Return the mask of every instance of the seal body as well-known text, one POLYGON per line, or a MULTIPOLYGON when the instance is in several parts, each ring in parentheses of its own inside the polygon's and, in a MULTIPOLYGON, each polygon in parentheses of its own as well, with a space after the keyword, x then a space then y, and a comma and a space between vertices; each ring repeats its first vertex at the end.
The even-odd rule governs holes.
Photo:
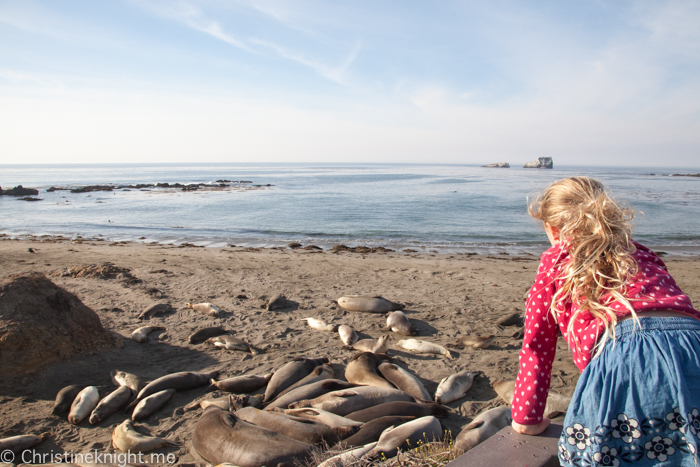
POLYGON ((310 407, 328 411, 339 415, 344 416, 350 413, 387 402, 396 401, 401 401, 414 402, 414 398, 408 394, 397 389, 381 388, 373 386, 360 386, 350 389, 331 392, 323 395, 311 400, 302 400, 289 406, 293 408, 297 408, 310 407))
POLYGON ((164 406, 177 390, 171 388, 160 391, 141 400, 135 407, 131 417, 133 421, 143 420, 164 406))
POLYGON ((465 452, 479 444, 495 434, 503 428, 510 426, 512 421, 511 407, 497 407, 481 413, 469 424, 460 432, 455 441, 453 450, 457 453, 465 452))
POLYGON ((10 451, 15 454, 18 454, 37 445, 51 435, 48 431, 39 435, 21 435, 0 439, 0 453, 7 451, 10 451))
POLYGON ((69 422, 75 425, 79 424, 84 419, 95 409, 99 401, 99 390, 94 386, 88 386, 81 391, 76 397, 72 404, 68 417, 69 422))
POLYGON ((191 389, 205 385, 212 379, 218 376, 219 371, 214 371, 208 373, 180 372, 166 375, 156 379, 145 386, 139 393, 135 401, 130 404, 129 408, 134 407, 143 399, 162 390, 171 388, 178 391, 191 389))
POLYGON ((335 374, 332 365, 328 363, 325 363, 314 368, 314 369, 311 373, 295 383, 291 385, 279 393, 277 397, 279 397, 298 387, 314 383, 320 381, 334 378, 335 374))
POLYGON ((327 357, 315 359, 296 358, 275 371, 267 386, 265 393, 264 404, 271 401, 284 390, 309 374, 318 366, 329 362, 327 357))
POLYGON ((389 402, 351 413, 345 416, 347 418, 363 422, 368 422, 377 418, 388 416, 412 416, 418 418, 431 415, 441 418, 447 417, 448 413, 444 407, 434 402, 408 402, 399 401, 395 402, 389 402))
POLYGON ((394 389, 395 386, 378 374, 377 369, 380 363, 391 360, 386 354, 377 354, 369 352, 364 352, 355 355, 346 366, 345 377, 347 381, 357 385, 366 385, 384 388, 394 389))
POLYGON ((339 336, 341 340, 345 345, 352 346, 356 342, 357 342, 359 338, 357 334, 353 328, 347 325, 339 325, 338 330, 339 336))
POLYGON ((152 332, 165 329, 165 327, 157 326, 146 326, 137 328, 132 334, 130 338, 134 341, 138 343, 145 343, 147 340, 147 336, 152 332))
POLYGON ((404 309, 405 305, 389 301, 380 296, 374 297, 358 295, 351 295, 349 296, 344 296, 338 299, 337 302, 343 309, 350 311, 377 313, 381 313, 404 309))
POLYGON ((340 445, 344 446, 348 448, 353 447, 363 446, 370 443, 376 442, 380 437, 383 431, 392 426, 398 426, 402 424, 415 419, 413 416, 387 416, 385 417, 380 417, 362 425, 356 433, 342 441, 340 445))
POLYGON ((208 407, 195 425, 192 434, 192 445, 198 455, 210 464, 217 465, 223 463, 229 463, 242 467, 277 466, 292 467, 296 461, 305 462, 313 445, 286 437, 268 429, 254 425, 239 419, 233 414, 221 410, 215 407, 208 407))
POLYGON ((522 319, 519 313, 515 312, 496 320, 496 325, 507 327, 505 326, 510 326, 519 325, 522 323, 522 319))
POLYGON ((412 396, 417 400, 421 400, 428 401, 432 399, 430 395, 418 378, 403 368, 388 362, 381 362, 378 367, 379 373, 388 381, 396 387, 412 396))
POLYGON ((316 467, 349 467, 357 465, 362 457, 376 446, 376 442, 370 444, 347 451, 332 457, 321 463, 316 467))
POLYGON ((348 382, 335 379, 328 379, 318 381, 313 383, 302 385, 282 394, 269 403, 264 410, 283 409, 287 409, 290 404, 306 399, 313 399, 329 392, 350 388, 356 386, 348 382))
POLYGON ((110 373, 112 381, 119 386, 125 386, 130 388, 134 393, 138 393, 143 387, 143 383, 139 377, 135 375, 119 370, 112 370, 110 373))
POLYGON ((342 427, 357 427, 362 425, 362 423, 356 421, 350 420, 345 417, 323 410, 314 408, 310 408, 289 409, 283 410, 283 412, 289 415, 305 418, 312 420, 314 420, 335 428, 342 427))
POLYGON ((397 333, 407 336, 411 336, 418 335, 417 331, 411 324, 407 316, 401 311, 398 310, 391 312, 387 318, 387 326, 384 330, 390 330, 397 333))
POLYGON ((123 452, 146 452, 168 446, 180 446, 177 442, 163 438, 153 437, 144 435, 136 431, 131 420, 127 419, 121 424, 116 427, 112 436, 112 445, 123 452))
POLYGON ((84 385, 71 385, 61 389, 57 394, 51 414, 58 415, 69 410, 72 404, 76 397, 85 387, 84 385))
POLYGON ((415 339, 408 339, 404 340, 400 340, 395 344, 399 347, 419 353, 438 354, 444 355, 449 359, 453 358, 452 354, 449 350, 442 346, 437 344, 415 339))
POLYGON ((158 316, 163 314, 168 311, 171 307, 170 303, 154 303, 145 309, 138 317, 139 320, 148 319, 153 316, 158 316))
POLYGON ((100 401, 92 412, 89 419, 89 424, 95 424, 102 421, 128 404, 131 398, 133 393, 132 389, 127 386, 121 386, 100 401))
POLYGON ((242 375, 217 381, 215 380, 211 380, 211 385, 222 391, 233 393, 251 393, 267 385, 272 375, 271 373, 264 376, 254 375, 242 375))
POLYGON ((456 347, 464 347, 469 346, 475 348, 481 348, 485 349, 490 347, 493 343, 495 339, 495 335, 484 336, 468 335, 460 338, 451 346, 456 347))
POLYGON ((352 345, 352 349, 364 352, 369 352, 377 354, 386 354, 388 347, 388 342, 391 337, 389 334, 381 335, 378 339, 365 339, 359 340, 352 345))
POLYGON ((283 309, 287 307, 287 300, 285 296, 281 294, 277 294, 270 299, 267 304, 266 307, 267 310, 270 311, 278 309, 283 309))
POLYGON ((210 338, 224 334, 227 334, 229 331, 219 326, 214 327, 209 327, 201 329, 191 334, 188 338, 188 342, 191 344, 197 344, 205 341, 210 338))
POLYGON ((333 332, 337 330, 338 326, 336 325, 330 324, 320 319, 314 318, 303 318, 311 328, 322 331, 333 332))
POLYGON ((242 340, 238 338, 234 337, 230 335, 222 335, 224 336, 219 336, 208 339, 207 342, 217 348, 232 351, 238 351, 249 352, 253 355, 257 355, 258 351, 242 340))
POLYGON ((406 450, 414 448, 418 446, 420 441, 425 444, 442 439, 443 434, 441 425, 438 419, 433 416, 426 416, 403 424, 394 428, 387 428, 381 435, 374 449, 367 453, 366 458, 371 459, 378 458, 381 454, 388 458, 395 456, 399 449, 406 450))
POLYGON ((206 303, 191 304, 193 303, 186 303, 186 307, 194 310, 199 313, 209 316, 215 317, 219 317, 221 312, 216 305, 210 303, 204 302, 206 303))
POLYGON ((474 378, 477 374, 463 369, 463 371, 449 376, 441 380, 435 394, 435 402, 442 404, 446 404, 459 399, 465 396, 467 391, 472 387, 474 378))

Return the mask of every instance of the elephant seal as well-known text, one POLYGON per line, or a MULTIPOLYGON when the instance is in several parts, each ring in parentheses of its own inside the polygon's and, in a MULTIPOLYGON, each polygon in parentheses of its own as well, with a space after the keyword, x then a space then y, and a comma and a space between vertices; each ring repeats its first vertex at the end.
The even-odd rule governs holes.
POLYGON ((100 399, 97 387, 93 386, 88 386, 79 393, 77 395, 71 406, 68 418, 69 422, 75 425, 79 424, 84 419, 95 409, 100 399))
POLYGON ((323 395, 311 400, 303 400, 289 405, 292 408, 297 408, 310 407, 328 411, 339 415, 344 416, 350 413, 387 402, 398 401, 414 402, 414 398, 408 394, 397 389, 381 388, 373 386, 359 386, 354 388, 331 392, 323 395))
POLYGON ((401 311, 396 311, 391 312, 387 318, 387 327, 383 330, 387 331, 391 331, 407 336, 411 336, 418 335, 417 331, 411 324, 409 320, 405 314, 401 311))
POLYGON ((89 419, 89 424, 95 424, 102 421, 128 404, 131 398, 133 393, 132 389, 127 386, 119 386, 117 389, 100 401, 92 412, 89 419))
POLYGON ((58 415, 69 410, 72 404, 76 397, 85 387, 84 385, 69 385, 60 390, 57 394, 51 414, 58 415))
POLYGON ((255 394, 257 395, 244 394, 240 395, 236 394, 229 394, 229 410, 234 413, 235 411, 245 407, 260 408, 262 401, 264 397, 264 394, 255 394))
POLYGON ((443 346, 433 343, 415 339, 407 339, 405 340, 400 340, 395 344, 401 348, 419 353, 440 354, 445 356, 449 359, 454 358, 451 352, 443 346))
POLYGON ((259 427, 239 419, 235 415, 214 407, 208 407, 194 426, 192 433, 192 445, 196 453, 207 462, 214 465, 229 463, 242 467, 277 466, 283 466, 292 467, 295 462, 305 462, 314 446, 287 437, 265 428, 259 427))
POLYGON ((218 376, 219 371, 215 371, 206 373, 181 372, 169 374, 156 379, 148 384, 139 392, 137 398, 126 408, 130 409, 134 407, 143 399, 162 390, 171 388, 178 391, 191 389, 202 386, 210 382, 214 378, 218 376))
POLYGON ((339 325, 338 330, 339 336, 341 340, 345 345, 352 346, 356 342, 357 342, 359 338, 357 334, 353 328, 347 325, 339 325))
POLYGON ((158 316, 163 314, 172 308, 171 307, 170 303, 154 303, 144 310, 138 317, 139 320, 149 319, 153 316, 158 316))
POLYGON ((406 450, 417 447, 419 442, 428 443, 442 439, 443 431, 439 420, 433 416, 426 416, 403 424, 399 426, 387 428, 381 435, 375 447, 364 456, 365 459, 371 460, 383 455, 387 458, 394 457, 397 453, 399 449, 406 450))
POLYGON ((222 335, 231 332, 219 326, 209 327, 198 330, 190 335, 188 338, 188 342, 191 344, 197 344, 205 341, 213 337, 222 335))
POLYGON ((171 388, 169 389, 165 389, 142 399, 135 407, 131 417, 132 421, 138 421, 146 418, 160 409, 167 403, 176 391, 177 390, 171 388))
POLYGON ((219 390, 232 393, 251 393, 267 385, 272 376, 272 373, 263 376, 255 375, 242 375, 217 381, 213 379, 210 380, 211 385, 209 389, 213 387, 219 390))
POLYGON ((447 346, 462 348, 468 346, 475 348, 481 348, 485 349, 490 347, 493 343, 495 339, 494 335, 485 336, 469 335, 460 338, 454 343, 447 346))
POLYGON ((186 309, 192 309, 199 313, 209 316, 218 318, 221 312, 216 305, 210 303, 204 302, 206 303, 200 303, 194 304, 190 303, 186 303, 186 309))
POLYGON ((347 419, 345 417, 323 410, 314 408, 310 408, 306 408, 288 409, 281 411, 289 415, 299 417, 315 420, 333 428, 348 427, 359 427, 363 423, 347 419))
POLYGON ((417 377, 409 372, 405 369, 389 362, 381 362, 378 367, 379 373, 388 381, 396 387, 414 397, 414 399, 428 401, 432 400, 431 396, 417 377))
POLYGON ((135 430, 131 419, 127 419, 115 428, 112 437, 112 446, 123 452, 146 452, 168 446, 179 446, 179 443, 168 439, 148 436, 140 433, 135 430))
POLYGON ((375 442, 358 448, 352 449, 332 457, 319 464, 317 467, 349 467, 358 465, 360 458, 375 447, 377 443, 375 442))
POLYGON ((329 392, 356 387, 351 383, 335 379, 327 379, 304 385, 296 388, 279 396, 265 406, 265 410, 282 409, 287 409, 289 405, 295 402, 306 399, 313 399, 329 392))
POLYGON ((197 408, 205 409, 210 406, 215 406, 225 411, 229 411, 231 406, 231 394, 213 399, 197 400, 185 406, 183 409, 185 412, 193 410, 197 408))
POLYGON ((309 374, 318 366, 329 362, 328 358, 324 357, 315 359, 307 359, 298 357, 284 365, 276 371, 274 373, 267 386, 263 403, 266 404, 271 401, 276 397, 285 389, 303 378, 309 374))
POLYGON ((129 388, 136 393, 137 393, 142 389, 144 384, 138 376, 123 371, 117 370, 112 370, 110 373, 113 383, 119 386, 125 386, 129 388))
POLYGON ((497 325, 505 327, 509 326, 518 325, 522 323, 522 319, 519 313, 515 312, 496 320, 497 325))
POLYGON ((502 406, 491 409, 481 413, 459 433, 455 440, 453 451, 459 454, 465 452, 479 444, 495 434, 503 428, 510 426, 512 421, 511 408, 502 406))
POLYGON ((386 334, 381 336, 377 339, 365 339, 359 340, 353 344, 350 348, 363 352, 369 352, 379 354, 386 354, 388 347, 388 342, 392 336, 388 334, 386 334))
POLYGON ((270 311, 278 309, 283 309, 287 307, 287 300, 285 296, 281 294, 277 294, 271 298, 268 302, 266 306, 267 311, 270 311))
POLYGON ((404 309, 405 305, 389 301, 379 296, 374 297, 358 295, 352 295, 348 296, 344 296, 338 299, 337 302, 343 309, 350 311, 377 313, 381 313, 404 309))
POLYGON ((380 437, 383 431, 392 426, 397 426, 415 419, 417 417, 411 416, 387 416, 375 419, 362 425, 356 433, 349 437, 341 441, 338 445, 346 448, 363 446, 369 443, 376 442, 380 437))
POLYGON ((440 404, 446 404, 462 398, 472 386, 474 378, 477 374, 476 372, 469 372, 467 369, 451 375, 442 379, 439 384, 435 394, 435 401, 440 404))
POLYGON ((277 397, 282 396, 288 392, 301 386, 314 383, 318 381, 330 379, 334 378, 335 374, 332 365, 328 363, 325 363, 316 367, 311 373, 279 393, 277 397))
POLYGON ((369 422, 375 419, 387 416, 412 416, 418 418, 431 415, 441 418, 447 417, 448 413, 444 407, 434 402, 423 402, 425 401, 409 402, 398 401, 384 403, 365 409, 356 411, 346 415, 346 418, 362 422, 369 422))
POLYGON ((369 352, 364 352, 355 355, 346 366, 345 377, 348 382, 358 385, 365 385, 393 389, 396 387, 385 379, 380 376, 377 372, 378 365, 384 361, 389 361, 390 357, 385 354, 377 354, 369 352))
POLYGON ((0 454, 6 451, 10 451, 15 454, 18 454, 37 445, 46 439, 50 437, 51 433, 50 432, 46 432, 39 435, 21 435, 0 439, 0 454))
POLYGON ((335 332, 339 326, 337 325, 330 324, 320 319, 314 318, 304 318, 301 320, 306 320, 309 327, 317 330, 331 332, 335 332))
MULTIPOLYGON (((544 415, 551 418, 562 413, 566 413, 569 405, 571 401, 571 397, 565 396, 549 391, 544 411, 544 415)), ((513 404, 515 381, 498 381, 493 384, 493 388, 502 399, 510 405, 513 404)))
POLYGON ((145 327, 140 327, 135 330, 131 335, 132 340, 138 343, 145 343, 147 340, 147 336, 152 332, 160 330, 165 330, 165 327, 159 326, 143 326, 145 327))
POLYGON ((207 340, 208 343, 218 348, 227 350, 232 351, 238 351, 249 352, 253 355, 258 355, 259 351, 254 348, 242 340, 238 338, 234 337, 230 335, 224 335, 222 336, 214 337, 207 340))
POLYGON ((289 438, 304 442, 310 444, 317 444, 323 441, 332 444, 351 435, 356 431, 356 427, 339 427, 333 428, 323 423, 309 418, 297 417, 281 412, 276 412, 264 411, 250 407, 246 407, 240 409, 235 412, 237 418, 248 422, 260 427, 267 428, 289 438))

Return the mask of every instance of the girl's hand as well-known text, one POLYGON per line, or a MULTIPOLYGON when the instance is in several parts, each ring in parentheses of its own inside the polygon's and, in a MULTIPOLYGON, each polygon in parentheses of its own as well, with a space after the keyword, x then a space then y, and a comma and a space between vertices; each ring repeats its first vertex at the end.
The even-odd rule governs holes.
POLYGON ((513 430, 519 433, 529 435, 538 435, 545 431, 545 429, 551 424, 550 419, 544 417, 541 423, 534 425, 523 425, 513 421, 512 426, 513 430))

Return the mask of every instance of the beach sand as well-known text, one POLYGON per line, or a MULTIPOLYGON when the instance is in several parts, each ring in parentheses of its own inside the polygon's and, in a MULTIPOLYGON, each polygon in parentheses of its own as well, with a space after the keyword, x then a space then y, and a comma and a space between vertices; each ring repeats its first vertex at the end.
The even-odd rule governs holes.
MULTIPOLYGON (((446 345, 467 334, 497 335, 493 346, 487 349, 453 349, 456 358, 414 354, 389 345, 389 355, 419 378, 432 395, 441 379, 463 369, 482 372, 465 398, 448 404, 451 414, 441 422, 455 435, 480 411, 503 404, 490 385, 497 380, 516 378, 521 340, 511 337, 517 328, 496 326, 496 320, 516 310, 524 316, 524 296, 534 278, 538 257, 388 253, 367 254, 296 249, 205 248, 166 245, 49 239, 45 241, 0 241, 0 264, 4 276, 35 271, 47 274, 67 267, 108 262, 125 269, 142 282, 93 278, 51 277, 52 281, 75 295, 97 313, 107 331, 122 337, 122 344, 102 353, 51 364, 0 383, 0 437, 51 431, 52 437, 35 448, 36 453, 86 452, 112 452, 111 437, 114 427, 128 417, 122 411, 93 426, 86 420, 74 427, 65 417, 50 414, 57 391, 71 384, 103 385, 102 397, 114 389, 109 370, 120 369, 150 380, 171 372, 221 370, 221 379, 242 374, 264 375, 296 357, 328 357, 343 380, 342 368, 356 352, 343 349, 337 334, 310 329, 302 318, 316 317, 335 324, 349 324, 363 337, 379 337, 386 322, 385 314, 345 312, 333 301, 348 294, 378 295, 407 305, 404 311, 420 334, 417 338, 446 345), (186 338, 197 329, 216 325, 235 331, 235 336, 262 350, 259 355, 219 350, 204 344, 191 345, 186 338), (155 301, 170 302, 176 311, 143 323, 136 317, 155 301), (212 302, 224 312, 219 318, 207 317, 185 307, 186 302, 212 302), (167 330, 150 335, 148 342, 140 345, 129 338, 133 330, 144 325, 162 325, 167 330), (284 310, 266 311, 267 299, 279 293, 285 294, 291 306, 284 310)), ((144 432, 182 442, 181 447, 158 450, 176 455, 178 464, 199 464, 191 453, 191 434, 201 410, 183 412, 181 408, 193 401, 226 394, 199 389, 178 392, 160 411, 136 425, 144 432)), ((695 258, 665 258, 672 276, 697 305, 700 301, 700 262, 695 258)), ((570 396, 579 375, 563 339, 559 339, 551 389, 570 396)))

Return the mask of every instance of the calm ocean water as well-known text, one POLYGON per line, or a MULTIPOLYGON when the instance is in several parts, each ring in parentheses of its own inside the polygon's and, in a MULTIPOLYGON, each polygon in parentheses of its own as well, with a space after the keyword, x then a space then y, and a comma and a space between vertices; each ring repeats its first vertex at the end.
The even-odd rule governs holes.
POLYGON ((693 251, 700 247, 700 178, 660 176, 671 173, 698 173, 698 169, 560 167, 550 170, 513 168, 500 169, 461 165, 331 164, 148 164, 142 165, 0 165, 0 184, 5 190, 19 184, 39 189, 42 201, 26 202, 7 196, 0 197, 0 232, 15 236, 53 234, 89 237, 101 235, 108 240, 134 240, 219 246, 230 244, 254 246, 280 246, 294 241, 328 247, 336 244, 378 246, 396 249, 412 248, 419 251, 460 252, 541 252, 548 242, 538 223, 526 214, 527 199, 556 179, 572 175, 587 175, 601 180, 619 200, 644 213, 635 218, 635 239, 653 247, 679 247, 683 251, 693 251), (125 190, 72 194, 66 191, 45 192, 51 186, 154 183, 209 183, 220 179, 245 180, 270 187, 245 191, 199 191, 125 190))

